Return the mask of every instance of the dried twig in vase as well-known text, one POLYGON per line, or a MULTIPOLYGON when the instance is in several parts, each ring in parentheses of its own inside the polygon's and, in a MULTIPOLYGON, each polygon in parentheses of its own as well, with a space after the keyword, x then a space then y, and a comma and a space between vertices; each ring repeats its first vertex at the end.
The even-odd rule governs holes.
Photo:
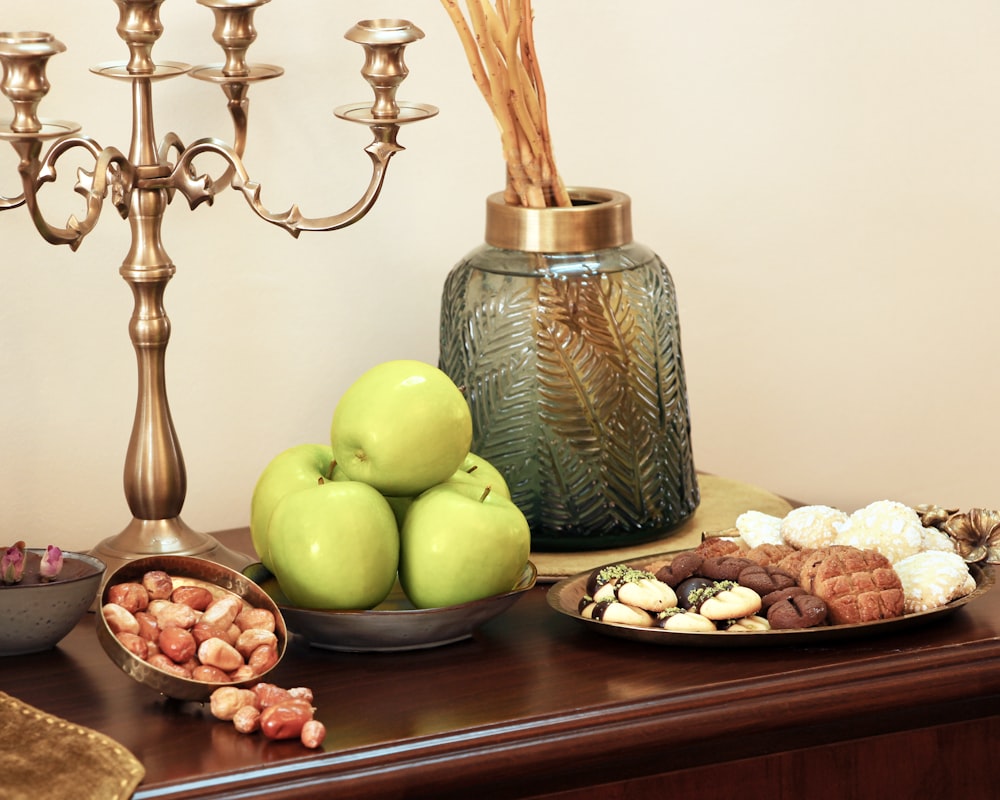
POLYGON ((488 104, 498 125, 507 169, 506 200, 508 204, 529 207, 570 206, 571 202, 555 166, 548 123, 545 91, 537 59, 533 35, 533 12, 530 0, 465 0, 466 12, 461 8, 458 0, 441 0, 457 31, 476 83, 488 104))

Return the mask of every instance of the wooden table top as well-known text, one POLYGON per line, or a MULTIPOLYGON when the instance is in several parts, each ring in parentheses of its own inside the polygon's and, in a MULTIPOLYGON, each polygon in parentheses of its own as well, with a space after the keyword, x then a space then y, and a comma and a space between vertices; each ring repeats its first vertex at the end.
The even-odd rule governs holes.
MULTIPOLYGON (((660 647, 601 636, 547 607, 547 586, 537 586, 504 615, 485 624, 472 639, 433 649, 401 653, 357 654, 317 650, 295 639, 269 679, 282 686, 309 686, 328 735, 322 750, 310 751, 295 742, 270 742, 258 735, 239 735, 230 724, 214 720, 204 705, 167 700, 119 671, 99 647, 92 613, 52 652, 0 660, 0 689, 36 707, 111 736, 135 754, 147 771, 135 798, 271 797, 327 797, 336 789, 351 798, 395 796, 444 798, 476 796, 473 787, 487 787, 496 797, 541 794, 625 776, 639 776, 772 752, 1000 713, 1000 591, 992 591, 931 625, 886 636, 814 647, 699 649, 660 647)), ((226 544, 247 547, 245 530, 219 535, 226 544)))

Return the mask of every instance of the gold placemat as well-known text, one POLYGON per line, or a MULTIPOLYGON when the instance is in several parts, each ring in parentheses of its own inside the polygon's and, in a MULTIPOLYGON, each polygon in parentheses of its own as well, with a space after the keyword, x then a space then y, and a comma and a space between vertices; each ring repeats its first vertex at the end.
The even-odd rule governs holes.
POLYGON ((792 507, 787 501, 764 489, 734 480, 713 475, 699 474, 698 478, 701 495, 701 502, 692 517, 664 538, 638 545, 613 549, 578 552, 532 552, 531 557, 537 568, 539 582, 552 582, 605 564, 657 553, 696 547, 701 542, 701 533, 719 531, 733 527, 738 516, 748 510, 756 510, 782 518, 792 507))
POLYGON ((145 774, 144 767, 129 751, 105 735, 46 713, 0 691, 0 796, 6 800, 123 800, 132 796, 145 774))

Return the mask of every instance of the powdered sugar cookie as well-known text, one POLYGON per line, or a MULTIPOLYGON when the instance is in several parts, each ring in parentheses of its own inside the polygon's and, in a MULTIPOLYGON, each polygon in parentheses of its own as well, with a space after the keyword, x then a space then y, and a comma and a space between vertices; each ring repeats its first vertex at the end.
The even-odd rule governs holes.
POLYGON ((812 505, 793 509, 782 520, 780 530, 783 542, 797 549, 826 547, 834 543, 837 535, 837 525, 847 521, 848 516, 844 511, 821 505, 812 505))
POLYGON ((846 523, 839 526, 835 543, 880 552, 893 564, 923 550, 924 528, 915 510, 899 502, 882 499, 852 513, 846 523))
POLYGON ((922 534, 922 551, 941 551, 951 553, 956 553, 957 551, 955 540, 938 528, 930 527, 924 527, 922 534))
POLYGON ((738 516, 735 523, 737 529, 749 548, 753 548, 763 544, 782 544, 781 526, 782 518, 754 510, 750 510, 738 516))
POLYGON ((902 582, 904 593, 904 609, 907 614, 934 609, 966 595, 975 590, 975 580, 969 572, 966 562, 957 554, 934 550, 929 550, 909 556, 896 563, 894 567, 902 582))

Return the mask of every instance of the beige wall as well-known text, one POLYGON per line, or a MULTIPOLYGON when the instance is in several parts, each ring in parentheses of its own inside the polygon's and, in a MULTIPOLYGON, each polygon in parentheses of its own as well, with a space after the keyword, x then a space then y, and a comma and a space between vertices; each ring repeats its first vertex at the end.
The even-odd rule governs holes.
MULTIPOLYGON (((537 0, 537 35, 550 98, 557 157, 566 182, 620 189, 633 196, 636 235, 669 263, 679 294, 697 465, 798 498, 851 509, 876 499, 1000 507, 994 467, 1000 443, 995 411, 1000 381, 995 365, 1000 225, 1000 5, 990 0, 702 0, 537 0)), ((358 72, 361 50, 340 37, 360 17, 407 16, 428 34, 407 52, 411 74, 400 97, 438 104, 441 117, 404 130, 382 199, 367 219, 349 230, 293 238, 256 218, 234 192, 192 213, 178 197, 165 220, 165 243, 179 270, 165 297, 174 329, 167 362, 170 399, 188 466, 187 523, 208 530, 246 524, 252 484, 271 455, 294 443, 325 440, 336 397, 363 368, 394 357, 436 360, 439 290, 452 263, 481 240, 484 196, 502 186, 503 170, 494 126, 470 79, 452 28, 436 0, 276 0, 259 11, 253 60, 284 65, 285 78, 253 88, 248 166, 275 209, 299 202, 308 215, 329 214, 351 205, 367 180, 367 130, 335 120, 332 108, 370 95, 358 72)), ((0 214, 3 289, 0 298, 0 524, 7 537, 84 549, 128 522, 120 475, 134 407, 135 364, 126 332, 132 297, 116 271, 127 249, 127 225, 108 207, 98 229, 76 254, 42 243, 21 209, 0 214)), ((77 120, 103 145, 128 146, 128 85, 96 77, 87 67, 124 57, 112 1, 0 0, 0 29, 49 29, 70 47, 50 64, 51 91, 42 116, 77 120)), ((229 135, 221 90, 185 78, 157 84, 157 133, 176 130, 184 140, 229 135)), ((218 62, 210 12, 192 0, 168 0, 160 14, 168 30, 154 52, 161 61, 218 62)), ((80 206, 70 190, 75 166, 67 163, 44 201, 59 222, 80 206)), ((0 194, 15 192, 13 152, 0 147, 0 194)))

